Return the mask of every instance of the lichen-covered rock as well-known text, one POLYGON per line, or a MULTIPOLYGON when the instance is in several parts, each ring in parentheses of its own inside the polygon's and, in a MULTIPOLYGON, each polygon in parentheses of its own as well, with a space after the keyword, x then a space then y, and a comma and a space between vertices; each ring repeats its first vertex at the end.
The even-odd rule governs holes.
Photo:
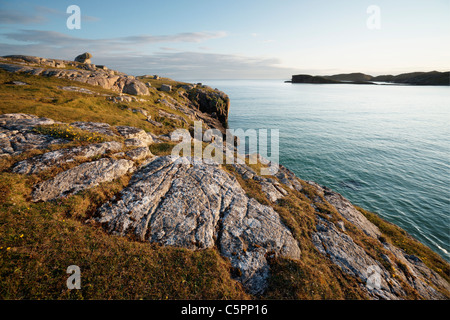
POLYGON ((163 111, 164 110, 159 110, 159 115, 160 117, 164 117, 175 120, 178 120, 187 124, 188 123, 186 119, 184 117, 170 113, 163 111))
POLYGON ((53 145, 57 145, 62 144, 69 142, 69 141, 63 139, 57 138, 51 136, 25 131, 23 132, 15 130, 10 131, 0 129, 0 157, 6 157, 18 155, 26 151, 36 149, 45 149, 53 145))
POLYGON ((416 289, 419 294, 426 299, 445 299, 445 297, 434 288, 446 289, 450 293, 450 284, 434 271, 427 267, 419 257, 413 255, 409 255, 402 250, 389 243, 385 243, 384 247, 393 253, 395 257, 403 266, 399 266, 396 262, 391 262, 396 264, 397 275, 398 275, 413 288, 416 289))
POLYGON ((265 193, 267 198, 272 202, 276 202, 278 200, 282 198, 287 194, 285 190, 280 186, 277 183, 269 182, 269 180, 264 180, 260 182, 261 184, 261 190, 265 193))
POLYGON ((261 190, 266 196, 269 201, 274 202, 282 198, 289 193, 275 180, 271 178, 266 178, 258 175, 254 170, 244 163, 242 164, 232 164, 237 173, 245 179, 251 179, 255 180, 259 182, 261 186, 261 190))
POLYGON ((122 191, 118 197, 103 205, 98 212, 98 221, 104 224, 109 232, 120 235, 131 233, 143 241, 157 242, 166 245, 180 246, 192 249, 210 248, 217 245, 223 255, 229 258, 233 266, 242 272, 238 279, 253 293, 262 293, 266 287, 269 268, 265 255, 268 252, 293 258, 299 258, 300 250, 290 231, 284 226, 276 212, 270 207, 265 206, 252 199, 248 198, 238 182, 214 163, 192 163, 190 158, 177 158, 174 162, 170 156, 155 158, 135 172, 127 188, 122 191))
POLYGON ((380 230, 355 208, 351 203, 351 202, 338 193, 337 193, 326 187, 317 184, 313 182, 309 182, 309 184, 315 187, 318 192, 322 194, 327 201, 336 208, 339 213, 347 220, 352 223, 360 229, 366 234, 376 239, 381 235, 380 230))
POLYGON ((76 167, 60 173, 53 178, 40 183, 34 187, 32 194, 32 202, 52 200, 64 196, 74 194, 80 191, 94 187, 101 183, 111 181, 120 177, 131 171, 134 166, 134 161, 122 159, 116 160, 104 158, 96 161, 84 163, 76 167))
POLYGON ((42 125, 50 125, 56 122, 51 119, 43 117, 41 118, 35 115, 26 114, 18 113, 13 114, 6 114, 0 115, 0 127, 10 130, 22 130, 20 131, 30 130, 37 126, 42 125))
POLYGON ((221 231, 219 241, 221 253, 225 256, 230 259, 232 266, 240 270, 240 274, 238 278, 249 291, 254 294, 262 294, 266 288, 266 284, 269 273, 269 266, 266 259, 266 255, 269 254, 296 259, 300 259, 300 250, 296 241, 289 230, 283 225, 277 212, 270 207, 261 204, 252 198, 249 198, 243 194, 237 192, 237 195, 232 199, 224 213, 221 225, 221 231))
POLYGON ((153 141, 152 137, 147 134, 144 130, 135 127, 127 126, 115 126, 116 129, 119 133, 122 136, 126 139, 124 143, 128 146, 135 146, 142 147, 147 146, 153 143, 153 141))
POLYGON ((319 217, 317 217, 318 221, 317 227, 317 232, 312 234, 312 240, 317 249, 323 254, 329 257, 330 260, 341 268, 344 272, 352 275, 358 278, 365 284, 367 283, 369 270, 374 269, 378 270, 380 275, 380 281, 377 286, 370 289, 370 294, 377 296, 384 299, 397 299, 397 296, 403 294, 400 292, 392 293, 388 283, 396 283, 395 287, 400 287, 396 280, 388 273, 380 263, 368 255, 365 250, 356 244, 351 237, 344 233, 339 231, 333 223, 319 217))
POLYGON ((39 125, 50 124, 54 124, 53 120, 46 118, 40 118, 34 115, 17 113, 13 114, 6 114, 0 115, 0 157, 7 157, 17 155, 29 150, 38 149, 45 149, 52 145, 67 143, 67 140, 45 135, 32 131, 33 128, 39 125))
POLYGON ((100 86, 103 88, 113 90, 122 93, 126 93, 136 95, 149 95, 149 89, 145 84, 133 77, 103 68, 98 68, 90 63, 89 53, 84 54, 76 57, 78 64, 71 62, 59 60, 54 60, 49 64, 50 60, 34 57, 29 57, 20 58, 20 64, 17 59, 10 56, 3 60, 13 63, 0 63, 0 68, 6 71, 14 73, 25 73, 39 76, 56 77, 93 85, 100 86), (72 65, 73 69, 61 69, 66 65, 72 65))
POLYGON ((16 173, 27 174, 35 174, 43 171, 55 166, 75 161, 78 157, 86 158, 90 158, 110 152, 118 151, 122 149, 122 144, 115 141, 110 142, 98 143, 85 146, 80 146, 48 152, 44 154, 23 160, 17 163, 13 166, 12 171, 16 173))
POLYGON ((79 129, 91 132, 95 132, 101 134, 111 136, 117 136, 117 134, 113 131, 111 126, 110 125, 106 123, 90 122, 77 121, 70 124, 70 125, 79 129))
MULTIPOLYGON (((339 231, 333 223, 317 216, 318 223, 316 227, 317 231, 312 234, 312 240, 317 249, 345 272, 358 278, 363 282, 364 289, 374 298, 389 299, 401 299, 405 294, 399 281, 390 274, 379 262, 368 255, 366 251, 354 242, 352 238, 343 232, 339 231), (371 270, 376 270, 379 281, 373 286, 368 285, 368 280, 371 270)), ((408 268, 407 276, 402 270, 403 269, 396 264, 396 274, 401 276, 405 282, 409 283, 420 295, 426 299, 445 299, 445 296, 428 284, 428 280, 437 287, 449 290, 449 284, 437 274, 415 258, 410 257, 394 246, 386 244, 387 248, 408 268)))
POLYGON ((134 161, 137 161, 152 157, 153 157, 153 155, 148 148, 148 147, 144 146, 146 147, 141 147, 133 149, 125 153, 126 155, 134 161))

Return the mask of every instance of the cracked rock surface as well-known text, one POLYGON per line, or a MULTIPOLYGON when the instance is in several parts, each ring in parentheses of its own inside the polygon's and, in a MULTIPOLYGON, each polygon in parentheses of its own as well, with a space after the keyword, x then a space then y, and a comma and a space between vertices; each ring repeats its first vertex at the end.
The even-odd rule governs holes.
POLYGON ((119 160, 115 160, 107 158, 104 158, 97 161, 84 163, 78 166, 63 172, 50 179, 36 185, 32 193, 32 202, 54 200, 59 197, 70 195, 86 189, 94 187, 101 183, 111 181, 124 175, 134 168, 134 161, 121 159, 119 160))
POLYGON ((97 221, 105 225, 109 232, 120 235, 131 233, 141 240, 194 249, 210 248, 216 245, 222 254, 230 259, 232 266, 240 270, 239 280, 254 294, 262 293, 266 287, 269 274, 269 268, 266 258, 268 252, 295 259, 300 257, 300 248, 291 233, 281 221, 279 215, 271 207, 265 206, 246 196, 244 191, 236 180, 214 163, 191 163, 190 158, 177 158, 174 162, 170 156, 155 158, 139 168, 134 174, 128 186, 118 196, 102 206, 98 211, 97 221))
MULTIPOLYGON (((370 270, 376 269, 379 276, 379 286, 374 287, 364 286, 370 296, 376 299, 387 299, 391 300, 398 299, 405 295, 402 285, 384 266, 374 259, 349 236, 345 233, 345 228, 338 229, 335 224, 323 218, 317 216, 316 232, 312 233, 312 241, 318 251, 325 255, 344 272, 360 279, 363 283, 367 283, 370 270)), ((391 265, 395 265, 396 273, 403 281, 407 283, 426 299, 445 299, 444 295, 437 291, 434 287, 450 290, 450 284, 439 275, 428 267, 416 256, 407 254, 402 250, 389 243, 381 243, 379 244, 392 253, 397 261, 391 261, 386 255, 385 258, 391 265)), ((358 228, 368 236, 376 239, 381 234, 378 228, 368 220, 343 196, 313 182, 307 182, 311 185, 316 187, 319 192, 323 192, 325 199, 334 206, 341 216, 358 228)))
POLYGON ((14 114, 6 114, 0 115, 0 157, 6 157, 18 155, 26 151, 34 149, 44 149, 52 145, 59 144, 63 144, 68 142, 67 140, 50 136, 40 134, 32 131, 33 128, 39 125, 50 124, 56 123, 52 120, 47 118, 40 118, 34 115, 16 113, 14 114))
POLYGON ((115 141, 99 143, 84 146, 80 146, 48 152, 41 155, 23 160, 17 163, 13 166, 12 171, 16 173, 27 174, 35 174, 43 171, 49 169, 54 166, 75 161, 77 157, 91 158, 97 156, 102 155, 108 152, 118 151, 122 149, 122 144, 115 141))

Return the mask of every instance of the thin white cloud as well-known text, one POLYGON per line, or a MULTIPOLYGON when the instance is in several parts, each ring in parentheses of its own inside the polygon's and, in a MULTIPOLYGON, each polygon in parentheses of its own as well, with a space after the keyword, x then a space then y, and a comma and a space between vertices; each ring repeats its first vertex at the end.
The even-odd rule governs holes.
POLYGON ((288 80, 297 70, 279 67, 280 60, 274 58, 256 57, 251 57, 227 54, 222 54, 199 52, 161 52, 156 54, 138 56, 131 58, 116 56, 106 56, 101 58, 102 63, 107 65, 120 67, 120 70, 136 75, 144 74, 148 73, 161 75, 177 79, 190 79, 194 78, 211 79, 238 79, 273 78, 284 79, 288 80))
POLYGON ((132 36, 117 38, 113 40, 115 41, 131 42, 144 43, 172 42, 192 42, 197 43, 205 41, 211 39, 222 38, 226 36, 226 32, 221 31, 217 32, 199 32, 183 33, 179 33, 171 35, 164 35, 160 36, 146 35, 132 36))
MULTIPOLYGON (((67 17, 67 13, 63 11, 56 9, 38 5, 33 7, 33 13, 28 14, 23 12, 12 10, 2 9, 0 12, 0 24, 17 25, 21 25, 42 24, 49 21, 51 19, 56 16, 63 17, 67 17)), ((90 16, 82 13, 81 18, 83 22, 95 22, 100 20, 98 17, 90 16)))
POLYGON ((202 32, 180 33, 169 35, 161 35, 157 36, 151 35, 142 35, 100 39, 90 39, 77 37, 59 32, 42 30, 37 30, 23 29, 17 31, 4 33, 3 36, 8 39, 28 43, 33 43, 57 47, 76 47, 80 45, 87 46, 100 50, 104 49, 109 50, 116 50, 129 51, 131 43, 134 46, 157 43, 165 43, 189 42, 198 43, 212 39, 225 37, 226 33, 221 31, 217 32, 202 32))
POLYGON ((102 39, 87 39, 53 31, 33 30, 19 30, 14 32, 7 32, 2 35, 11 42, 0 44, 0 52, 5 55, 10 54, 22 54, 71 60, 80 53, 88 51, 93 54, 93 63, 106 65, 111 68, 135 75, 148 74, 159 74, 175 78, 202 78, 207 79, 228 78, 232 79, 241 78, 282 78, 289 79, 293 71, 289 69, 280 67, 280 63, 278 59, 263 57, 251 57, 239 55, 210 53, 205 51, 208 47, 203 47, 201 52, 181 52, 170 46, 160 46, 159 51, 151 54, 144 50, 148 44, 193 42, 197 43, 226 36, 226 32, 205 32, 181 33, 170 35, 143 35, 102 39))
POLYGON ((32 15, 24 14, 23 12, 8 10, 3 10, 3 8, 0 12, 0 25, 3 24, 17 24, 24 25, 35 24, 39 24, 43 23, 47 21, 47 18, 41 15, 32 15))

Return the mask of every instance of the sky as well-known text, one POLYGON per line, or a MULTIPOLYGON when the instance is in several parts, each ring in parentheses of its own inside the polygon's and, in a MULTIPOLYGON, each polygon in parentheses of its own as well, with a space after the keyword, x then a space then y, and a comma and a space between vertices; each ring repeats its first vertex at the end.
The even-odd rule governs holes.
POLYGON ((69 60, 82 53, 89 52, 93 55, 92 62, 134 75, 155 74, 176 79, 290 79, 291 75, 302 73, 321 75, 356 72, 374 75, 421 71, 450 71, 450 0, 387 1, 375 0, 310 1, 294 0, 204 0, 138 1, 54 0, 42 1, 0 0, 0 55, 20 54, 69 60), (77 5, 81 12, 80 29, 68 29, 67 21, 71 14, 66 12, 69 5, 77 5))

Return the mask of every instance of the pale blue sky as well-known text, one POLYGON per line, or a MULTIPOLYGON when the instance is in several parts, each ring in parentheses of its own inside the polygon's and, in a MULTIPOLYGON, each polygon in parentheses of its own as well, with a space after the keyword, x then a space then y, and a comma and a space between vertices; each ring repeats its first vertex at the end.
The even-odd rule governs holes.
POLYGON ((268 78, 288 79, 295 73, 329 74, 361 71, 370 74, 395 74, 412 71, 450 70, 450 1, 377 1, 353 0, 334 1, 266 0, 252 1, 248 0, 136 1, 87 1, 81 0, 61 1, 1 1, 0 3, 0 55, 13 54, 25 54, 55 58, 72 59, 78 54, 86 51, 93 53, 93 63, 104 64, 112 68, 133 74, 159 74, 179 79, 268 78), (73 3, 81 8, 82 21, 80 30, 69 30, 66 26, 66 8, 73 3), (380 9, 381 29, 370 30, 365 23, 370 16, 366 11, 369 5, 377 5, 380 9))

